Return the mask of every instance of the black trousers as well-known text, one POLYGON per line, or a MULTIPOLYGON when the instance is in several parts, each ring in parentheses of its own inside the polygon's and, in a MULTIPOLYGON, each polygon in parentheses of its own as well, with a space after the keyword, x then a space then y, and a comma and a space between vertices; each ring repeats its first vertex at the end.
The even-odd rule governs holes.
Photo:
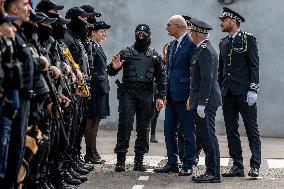
POLYGON ((146 154, 149 150, 149 136, 150 124, 152 120, 154 112, 153 94, 153 90, 143 90, 129 89, 125 89, 124 93, 119 97, 119 108, 118 106, 119 114, 119 118, 117 138, 117 142, 116 146, 114 150, 115 153, 120 154, 118 153, 126 154, 128 150, 131 133, 133 129, 134 116, 136 115, 136 127, 137 137, 135 143, 135 153, 140 154, 146 154))
POLYGON ((261 144, 257 121, 257 108, 256 104, 249 106, 246 101, 247 97, 245 93, 244 95, 235 96, 231 95, 225 96, 223 98, 223 112, 225 123, 228 142, 229 152, 230 157, 233 159, 235 165, 243 169, 243 163, 242 150, 240 136, 238 131, 239 125, 238 123, 239 119, 239 112, 243 119, 244 124, 249 142, 249 146, 252 154, 250 161, 250 166, 254 168, 259 168, 261 163, 261 144))
POLYGON ((154 106, 154 116, 151 122, 151 135, 155 135, 156 133, 157 120, 159 116, 160 112, 161 111, 158 111, 154 106))
POLYGON ((217 108, 218 107, 206 107, 205 112, 205 118, 201 118, 197 113, 196 109, 193 110, 193 114, 194 122, 196 126, 196 129, 199 134, 201 144, 205 154, 206 155, 205 160, 206 169, 206 173, 219 177, 220 175, 220 156, 219 145, 218 140, 215 133, 215 119, 217 108))

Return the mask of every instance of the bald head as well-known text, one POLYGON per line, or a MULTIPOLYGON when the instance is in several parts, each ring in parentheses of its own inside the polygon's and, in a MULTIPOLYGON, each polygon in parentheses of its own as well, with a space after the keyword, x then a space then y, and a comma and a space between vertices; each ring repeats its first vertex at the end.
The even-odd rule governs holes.
POLYGON ((182 35, 187 32, 187 25, 185 19, 180 15, 175 15, 171 17, 170 18, 167 24, 167 28, 166 28, 168 32, 169 35, 178 38, 182 35))

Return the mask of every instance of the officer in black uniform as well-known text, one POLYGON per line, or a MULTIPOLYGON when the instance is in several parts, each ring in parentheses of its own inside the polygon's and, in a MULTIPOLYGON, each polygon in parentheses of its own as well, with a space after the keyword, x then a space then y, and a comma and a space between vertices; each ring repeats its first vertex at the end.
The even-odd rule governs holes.
POLYGON ((29 16, 31 9, 30 4, 19 3, 15 0, 5 0, 4 7, 8 14, 21 17, 13 23, 17 30, 15 40, 15 52, 16 50, 20 62, 22 62, 23 78, 23 87, 19 90, 20 102, 20 106, 19 111, 12 124, 8 158, 7 169, 4 181, 5 183, 0 187, 6 188, 10 188, 17 187, 15 182, 17 179, 18 174, 23 157, 24 148, 26 131, 30 106, 30 100, 33 95, 33 83, 34 67, 32 57, 30 50, 27 45, 27 40, 23 33, 21 26, 23 22, 29 21, 29 16))
POLYGON ((133 120, 136 113, 136 126, 137 138, 135 142, 135 158, 134 171, 145 171, 146 169, 143 164, 144 154, 148 152, 149 148, 149 130, 154 111, 153 104, 153 100, 154 96, 153 91, 153 83, 156 81, 158 93, 156 103, 156 108, 160 110, 163 106, 163 100, 165 96, 166 86, 166 76, 165 69, 163 66, 161 56, 155 50, 150 47, 151 40, 150 36, 151 34, 149 26, 145 24, 140 24, 136 27, 135 34, 136 41, 133 45, 124 49, 118 54, 114 56, 112 62, 108 67, 108 71, 109 75, 114 76, 123 68, 123 72, 122 83, 116 82, 118 83, 119 115, 119 120, 117 138, 117 144, 114 151, 117 155, 117 162, 115 170, 118 172, 125 171, 125 164, 126 154, 128 150, 131 132, 133 127, 133 120))
POLYGON ((193 116, 195 125, 200 137, 200 141, 205 153, 206 171, 202 176, 193 177, 194 182, 201 183, 221 182, 220 177, 220 154, 218 141, 215 132, 215 118, 217 109, 221 104, 221 94, 218 82, 218 55, 208 38, 208 33, 213 28, 206 23, 197 19, 193 18, 191 19, 192 25, 192 40, 198 46, 191 61, 191 76, 190 99, 190 108, 194 111, 193 116))
POLYGON ((228 8, 224 7, 222 16, 218 17, 221 19, 221 28, 223 32, 227 32, 230 34, 222 39, 219 45, 220 51, 219 62, 219 84, 221 88, 223 99, 223 111, 227 135, 229 151, 230 156, 233 160, 233 166, 228 173, 223 174, 224 177, 244 176, 244 170, 242 152, 240 137, 238 130, 239 112, 243 119, 247 135, 252 156, 250 160, 250 165, 251 169, 248 174, 250 177, 255 177, 259 176, 259 170, 261 162, 261 144, 257 120, 257 105, 256 107, 257 94, 259 87, 259 58, 256 38, 251 34, 240 30, 240 23, 246 20, 239 14, 228 8))

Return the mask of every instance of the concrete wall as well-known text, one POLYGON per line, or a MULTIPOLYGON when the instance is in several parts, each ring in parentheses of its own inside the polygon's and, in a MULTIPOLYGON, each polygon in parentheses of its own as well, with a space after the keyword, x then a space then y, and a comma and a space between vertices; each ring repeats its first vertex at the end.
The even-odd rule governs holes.
MULTIPOLYGON (((104 14, 100 19, 104 20, 112 26, 110 30, 108 39, 103 45, 110 62, 112 55, 121 49, 133 43, 134 39, 134 30, 137 24, 142 23, 146 23, 150 25, 152 32, 152 46, 159 51, 165 43, 173 39, 166 35, 168 34, 165 29, 168 18, 172 15, 179 14, 189 15, 203 20, 211 24, 214 28, 210 35, 210 38, 216 49, 220 39, 227 35, 220 31, 219 22, 217 18, 222 13, 222 5, 216 0, 178 0, 174 1, 158 0, 79 0, 55 0, 59 4, 64 4, 66 8, 62 11, 63 15, 67 9, 73 6, 78 6, 88 3, 94 6, 96 10, 100 11, 104 14)), ((284 99, 283 94, 284 86, 283 65, 284 56, 283 49, 284 39, 283 35, 284 27, 282 19, 284 16, 284 0, 239 0, 228 7, 233 8, 245 17, 247 22, 241 25, 242 29, 252 33, 257 37, 259 44, 260 66, 260 87, 258 103, 258 118, 260 130, 262 136, 277 137, 284 137, 284 118, 283 109, 284 99)), ((119 77, 110 78, 111 88, 110 96, 111 102, 111 117, 101 123, 108 128, 116 128, 118 117, 117 107, 115 79, 119 77)), ((221 109, 219 109, 216 121, 216 125, 218 133, 225 133, 221 109)), ((162 111, 158 124, 160 130, 163 126, 164 112, 162 111)), ((241 126, 242 133, 244 134, 243 126, 241 126)))

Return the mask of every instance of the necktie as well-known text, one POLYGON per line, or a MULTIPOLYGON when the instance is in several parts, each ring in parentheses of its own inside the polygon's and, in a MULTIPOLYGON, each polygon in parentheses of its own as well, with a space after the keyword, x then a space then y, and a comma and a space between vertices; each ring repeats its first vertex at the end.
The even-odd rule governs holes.
POLYGON ((234 37, 233 39, 233 37, 229 37, 229 44, 231 45, 233 42, 234 37))
POLYGON ((177 46, 178 42, 179 41, 175 40, 173 50, 174 54, 175 54, 177 50, 177 46))

